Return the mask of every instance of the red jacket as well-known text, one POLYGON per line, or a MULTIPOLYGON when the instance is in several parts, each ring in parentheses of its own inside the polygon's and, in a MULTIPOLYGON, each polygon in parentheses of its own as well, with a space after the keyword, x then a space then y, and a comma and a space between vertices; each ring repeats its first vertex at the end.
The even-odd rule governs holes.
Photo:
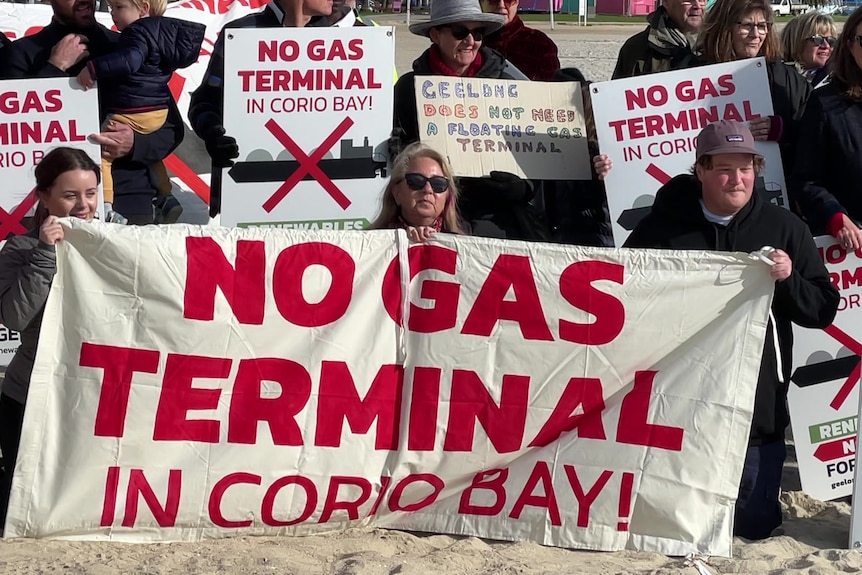
POLYGON ((486 37, 482 44, 499 52, 511 63, 532 80, 550 81, 553 75, 560 67, 557 46, 546 34, 538 30, 526 27, 521 19, 516 15, 514 19, 498 31, 486 37))

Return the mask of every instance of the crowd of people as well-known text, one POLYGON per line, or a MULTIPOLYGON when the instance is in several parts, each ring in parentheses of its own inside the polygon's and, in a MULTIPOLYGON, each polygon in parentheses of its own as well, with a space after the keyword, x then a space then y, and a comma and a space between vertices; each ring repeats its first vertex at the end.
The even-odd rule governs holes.
MULTIPOLYGON (((692 173, 677 176, 659 190, 651 212, 631 233, 625 247, 764 252, 777 286, 757 387, 753 421, 737 505, 735 533, 753 539, 768 537, 781 522, 778 494, 785 453, 786 397, 791 365, 792 323, 817 329, 831 324, 840 301, 811 237, 828 231, 847 249, 862 249, 862 152, 862 8, 851 15, 839 35, 831 17, 814 12, 797 17, 778 35, 770 6, 762 0, 716 0, 707 12, 703 0, 666 0, 647 18, 648 25, 623 44, 612 78, 616 79, 759 57, 765 58, 775 114, 744 124, 724 121, 706 126, 698 136, 692 173), (792 210, 774 207, 753 194, 755 180, 765 164, 754 143, 760 139, 778 142, 788 183, 792 210)), ((603 181, 613 166, 612 159, 600 152, 587 79, 577 68, 561 69, 556 46, 548 36, 525 25, 518 16, 518 0, 434 0, 429 20, 412 23, 410 32, 429 38, 430 45, 395 85, 390 177, 371 228, 404 228, 413 241, 428 241, 436 232, 609 247, 614 246, 603 181), (420 142, 414 79, 429 75, 578 83, 583 92, 593 179, 584 181, 526 180, 502 171, 471 178, 454 176, 445 156, 420 142)), ((0 443, 6 462, 0 493, 0 526, 5 514, 42 311, 55 269, 54 246, 63 236, 57 217, 94 217, 94 192, 101 177, 112 184, 111 211, 130 224, 171 223, 178 215, 161 161, 182 141, 183 120, 166 86, 170 72, 186 65, 203 38, 201 28, 164 17, 164 0, 108 0, 119 34, 96 23, 93 0, 51 0, 55 18, 41 32, 0 47, 0 78, 76 77, 86 87, 98 86, 104 131, 93 138, 102 145, 102 170, 76 151, 62 147, 47 154, 35 170, 40 204, 32 233, 10 239, 0 254, 0 322, 22 332, 22 346, 9 368, 0 396, 0 443)), ((192 96, 187 119, 212 158, 213 178, 240 156, 236 140, 224 130, 224 34, 216 42, 203 80, 192 96)), ((374 25, 361 19, 351 5, 322 0, 273 0, 258 12, 227 24, 225 29, 374 25)), ((219 212, 219 189, 212 187, 211 213, 219 212)))

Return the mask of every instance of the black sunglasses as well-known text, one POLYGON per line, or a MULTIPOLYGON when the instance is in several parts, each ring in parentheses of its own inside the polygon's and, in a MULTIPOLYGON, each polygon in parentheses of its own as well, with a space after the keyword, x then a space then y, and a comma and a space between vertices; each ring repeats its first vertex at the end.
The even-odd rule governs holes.
POLYGON ((437 176, 427 177, 418 173, 409 173, 405 175, 405 181, 407 185, 411 190, 418 191, 423 190, 428 182, 431 186, 431 188, 434 193, 439 194, 446 192, 449 188, 450 184, 448 178, 441 176, 437 176))
POLYGON ((834 47, 837 41, 837 38, 830 36, 826 37, 819 35, 815 35, 808 38, 813 44, 817 46, 821 46, 826 41, 830 47, 834 47))
POLYGON ((471 29, 459 24, 453 25, 445 25, 440 27, 449 28, 454 38, 458 40, 464 40, 468 35, 472 35, 474 41, 481 42, 486 34, 486 31, 484 27, 480 27, 471 29))

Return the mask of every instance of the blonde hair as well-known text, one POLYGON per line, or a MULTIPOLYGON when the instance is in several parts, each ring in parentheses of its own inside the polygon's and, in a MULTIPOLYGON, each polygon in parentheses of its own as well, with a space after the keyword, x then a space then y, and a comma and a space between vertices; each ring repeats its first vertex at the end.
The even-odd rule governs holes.
POLYGON ((392 162, 390 179, 382 193, 380 213, 366 229, 383 229, 390 228, 400 209, 395 200, 394 193, 394 187, 403 182, 413 161, 420 158, 428 158, 438 163, 444 175, 450 182, 446 204, 442 216, 443 225, 441 231, 456 234, 465 234, 460 225, 460 217, 458 211, 458 204, 459 192, 453 176, 451 168, 444 156, 437 151, 422 142, 414 142, 403 149, 392 162))
POLYGON ((142 10, 145 3, 149 4, 149 10, 148 12, 149 16, 162 16, 165 14, 167 6, 167 0, 128 0, 137 8, 142 10))
POLYGON ((799 62, 803 51, 809 38, 818 35, 825 37, 837 37, 837 32, 835 24, 831 16, 816 11, 806 13, 791 20, 783 30, 781 36, 783 47, 783 59, 788 62, 799 62))
POLYGON ((729 62, 738 59, 733 49, 732 43, 736 24, 751 13, 761 12, 769 27, 758 56, 763 56, 767 61, 781 60, 781 49, 777 34, 773 26, 774 22, 771 6, 762 0, 717 0, 710 10, 706 13, 703 28, 698 40, 698 51, 703 62, 709 64, 729 62))

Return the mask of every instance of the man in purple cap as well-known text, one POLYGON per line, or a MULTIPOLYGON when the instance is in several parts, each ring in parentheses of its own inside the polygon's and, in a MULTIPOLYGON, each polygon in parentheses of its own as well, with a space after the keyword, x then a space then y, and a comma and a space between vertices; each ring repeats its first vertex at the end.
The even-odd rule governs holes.
POLYGON ((824 328, 831 324, 837 310, 840 295, 832 285, 806 225, 790 211, 773 205, 753 193, 755 179, 766 163, 755 147, 753 136, 744 123, 721 121, 705 127, 697 137, 696 161, 691 174, 678 175, 659 189, 649 215, 639 222, 624 247, 753 252, 769 246, 768 258, 772 261, 771 275, 777 282, 757 385, 753 419, 736 508, 734 534, 751 539, 766 539, 782 521, 779 497, 785 450, 784 433, 789 420, 786 399, 791 366, 792 322, 807 328, 824 328))

